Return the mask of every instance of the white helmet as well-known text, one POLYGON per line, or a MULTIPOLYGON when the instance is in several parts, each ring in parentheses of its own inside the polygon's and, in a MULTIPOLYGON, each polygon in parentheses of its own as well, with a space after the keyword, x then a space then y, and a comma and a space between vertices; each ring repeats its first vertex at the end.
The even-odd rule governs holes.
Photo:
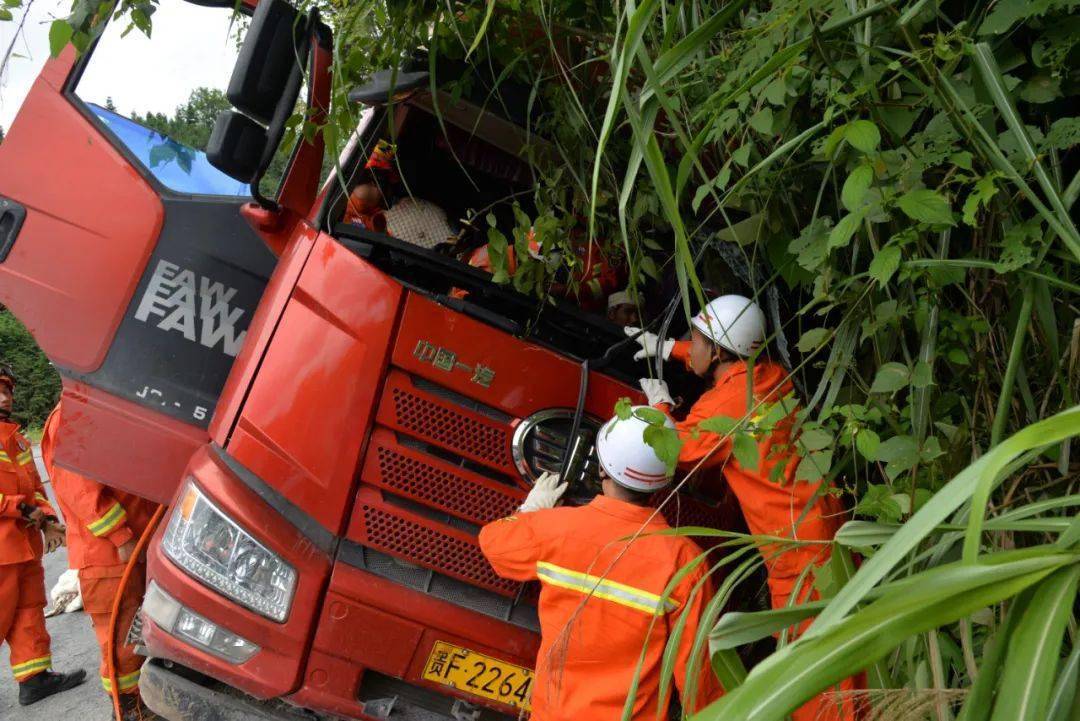
MULTIPOLYGON (((623 421, 616 416, 609 420, 598 432, 596 446, 599 463, 606 474, 619 485, 638 492, 654 492, 666 487, 672 480, 665 463, 644 440, 643 433, 650 424, 634 415, 623 421)), ((665 425, 669 428, 676 428, 669 418, 665 418, 665 425)), ((634 406, 633 411, 651 407, 645 406, 634 406)))
POLYGON ((693 326, 715 343, 739 356, 745 357, 749 356, 759 349, 765 338, 766 324, 765 315, 759 306, 748 298, 738 295, 724 295, 711 301, 691 321, 693 326))

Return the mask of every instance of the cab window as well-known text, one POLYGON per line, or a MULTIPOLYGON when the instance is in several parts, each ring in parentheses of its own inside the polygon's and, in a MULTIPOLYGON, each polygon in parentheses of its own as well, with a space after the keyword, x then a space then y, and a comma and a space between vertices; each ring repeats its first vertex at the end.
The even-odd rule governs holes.
POLYGON ((234 180, 210 165, 204 151, 218 112, 230 107, 225 92, 237 55, 244 18, 230 9, 201 7, 181 0, 162 0, 153 16, 152 40, 136 29, 128 32, 126 20, 111 21, 87 58, 73 93, 77 101, 105 128, 115 144, 127 152, 128 157, 165 189, 181 194, 241 197, 251 194, 247 184, 234 180))

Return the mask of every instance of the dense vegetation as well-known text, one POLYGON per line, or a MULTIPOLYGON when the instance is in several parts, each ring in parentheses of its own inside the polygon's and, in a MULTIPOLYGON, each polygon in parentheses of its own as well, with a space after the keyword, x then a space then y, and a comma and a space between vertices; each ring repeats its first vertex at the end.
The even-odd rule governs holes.
POLYGON ((7 310, 0 306, 0 361, 9 364, 17 375, 18 383, 14 398, 13 418, 24 427, 34 429, 40 428, 58 400, 61 387, 59 376, 26 328, 7 310))
MULTIPOLYGON (((537 186, 513 230, 491 234, 528 265, 521 237, 533 225, 548 246, 565 244, 569 226, 581 225, 627 262, 636 288, 674 279, 691 313, 710 288, 740 288, 784 310, 770 351, 781 357, 790 337, 790 368, 802 385, 800 482, 827 478, 843 491, 855 517, 837 539, 833 564, 815 580, 823 601, 800 609, 754 614, 721 614, 734 587, 760 562, 736 550, 724 560, 722 591, 711 607, 713 660, 731 694, 699 719, 780 719, 811 694, 864 667, 871 689, 860 698, 880 718, 1063 721, 1080 715, 1077 586, 1080 575, 1080 467, 1071 438, 1080 432, 1077 367, 1080 362, 1080 240, 1072 209, 1080 190, 1077 158, 1080 21, 1076 0, 771 0, 601 2, 588 0, 488 0, 484 3, 321 1, 337 36, 334 120, 322 131, 338 146, 355 125, 357 110, 343 101, 347 89, 374 71, 425 54, 432 70, 444 59, 466 61, 473 71, 444 86, 452 93, 468 93, 490 77, 529 88, 535 128, 556 150, 538 158, 537 186), (809 615, 819 614, 810 631, 745 674, 736 651, 809 615), (850 550, 867 558, 856 573, 850 550)), ((56 34, 65 42, 90 36, 95 2, 76 0, 72 22, 56 34)), ((153 2, 124 0, 120 9, 145 30, 153 2)), ((751 420, 737 418, 736 437, 752 437, 751 420)), ((736 549, 755 540, 732 536, 736 549)))

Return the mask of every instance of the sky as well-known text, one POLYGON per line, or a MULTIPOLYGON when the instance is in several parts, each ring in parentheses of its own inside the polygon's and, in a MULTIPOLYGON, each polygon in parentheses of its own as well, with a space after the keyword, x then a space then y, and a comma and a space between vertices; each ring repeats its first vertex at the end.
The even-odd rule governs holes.
MULTIPOLYGON (((230 35, 233 14, 227 9, 201 7, 179 0, 162 0, 153 18, 153 40, 148 39, 136 29, 121 38, 126 21, 111 23, 97 48, 77 89, 77 94, 85 100, 102 104, 111 96, 120 113, 127 115, 151 111, 171 114, 197 86, 225 89, 236 57, 236 46, 230 35)), ((22 0, 30 9, 23 30, 16 39, 14 52, 23 57, 13 57, 0 80, 0 127, 8 129, 27 93, 49 55, 48 32, 52 19, 65 14, 70 5, 69 0, 22 0)), ((10 44, 25 10, 15 9, 14 21, 0 21, 0 58, 10 44)))

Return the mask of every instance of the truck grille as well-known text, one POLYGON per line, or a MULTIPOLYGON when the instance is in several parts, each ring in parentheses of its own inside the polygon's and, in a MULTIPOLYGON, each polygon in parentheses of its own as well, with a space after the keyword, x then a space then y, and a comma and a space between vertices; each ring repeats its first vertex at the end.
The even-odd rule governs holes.
POLYGON ((437 443, 497 468, 505 468, 507 460, 508 438, 507 430, 445 407, 404 388, 394 387, 392 391, 394 413, 396 422, 402 430, 437 443))
POLYGON ((482 587, 511 596, 516 596, 520 583, 497 577, 476 544, 437 530, 371 505, 364 504, 361 508, 367 544, 482 587))
POLYGON ((409 588, 491 617, 534 631, 539 631, 539 622, 535 605, 538 593, 535 584, 528 584, 520 599, 512 599, 480 588, 422 567, 406 563, 373 549, 350 544, 343 557, 347 562, 371 573, 409 588))
POLYGON ((419 451, 391 445, 393 441, 388 434, 379 434, 373 441, 374 462, 368 466, 365 479, 387 490, 436 508, 444 509, 452 514, 477 524, 482 524, 511 514, 520 502, 518 495, 508 486, 499 487, 497 483, 433 457, 426 457, 419 451))

